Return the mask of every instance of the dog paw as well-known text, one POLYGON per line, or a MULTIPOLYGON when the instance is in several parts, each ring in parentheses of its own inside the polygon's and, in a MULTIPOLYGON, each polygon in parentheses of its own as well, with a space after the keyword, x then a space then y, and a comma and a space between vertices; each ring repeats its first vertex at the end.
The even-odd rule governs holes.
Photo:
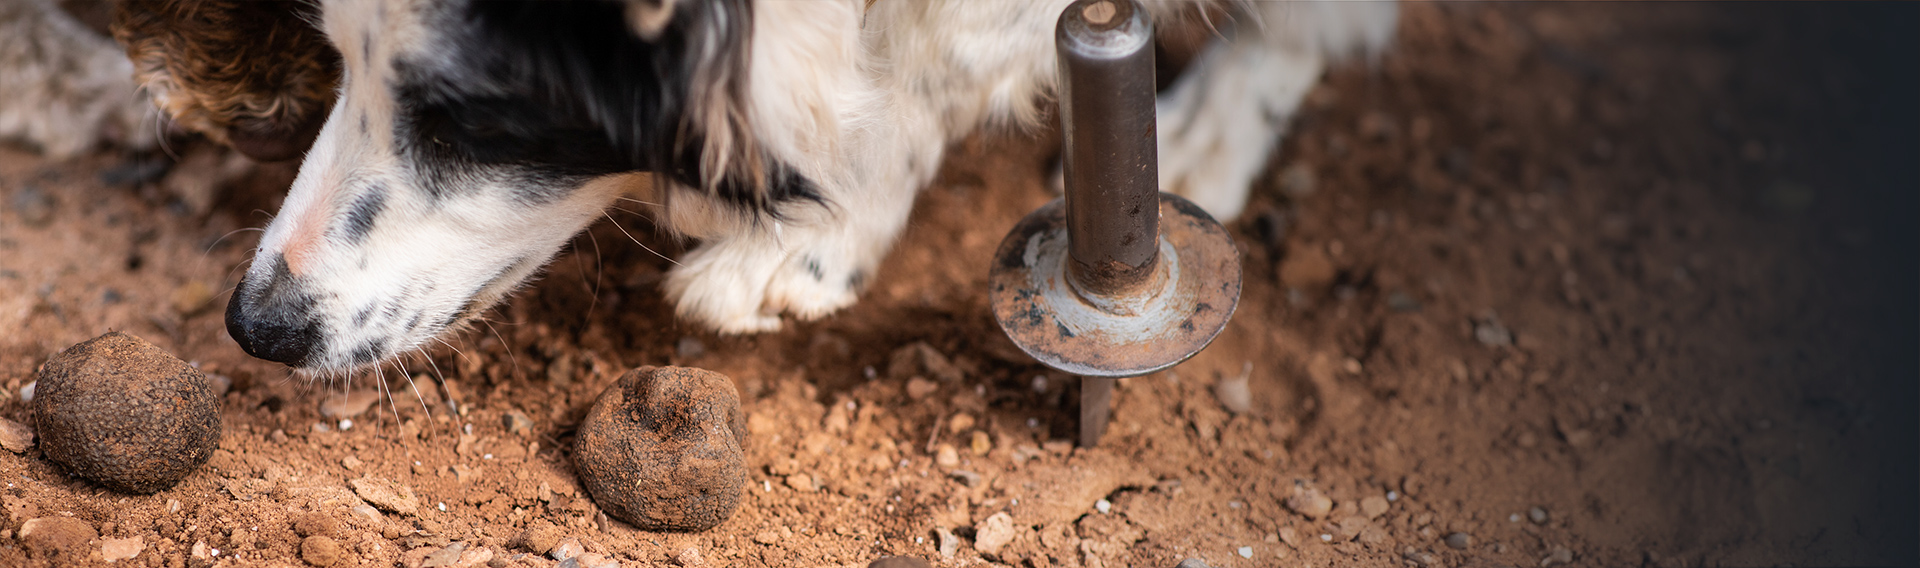
POLYGON ((814 252, 802 252, 790 256, 768 283, 764 309, 775 312, 785 312, 803 320, 816 320, 853 304, 865 279, 864 271, 849 267, 847 263, 831 255, 814 252))
POLYGON ((762 239, 741 239, 711 243, 692 252, 667 276, 666 289, 680 316, 726 334, 746 334, 776 331, 782 327, 781 314, 789 314, 801 320, 816 320, 855 303, 868 269, 846 260, 846 255, 835 255, 812 247, 784 248, 762 239))
POLYGON ((725 334, 745 334, 777 331, 783 325, 777 311, 769 313, 762 309, 766 286, 782 258, 765 249, 744 243, 722 241, 697 248, 681 259, 681 265, 670 271, 664 284, 668 299, 675 304, 677 316, 725 334))

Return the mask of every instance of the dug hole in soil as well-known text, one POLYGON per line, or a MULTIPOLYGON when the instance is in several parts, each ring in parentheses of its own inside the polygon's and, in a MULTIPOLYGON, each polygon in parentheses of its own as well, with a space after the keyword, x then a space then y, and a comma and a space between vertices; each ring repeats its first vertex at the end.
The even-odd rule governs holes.
POLYGON ((911 228, 856 307, 770 335, 723 339, 677 321, 658 290, 678 246, 640 216, 618 211, 575 241, 543 278, 449 345, 360 376, 313 380, 246 356, 226 335, 220 314, 251 246, 293 175, 291 165, 248 166, 212 200, 183 198, 178 181, 221 168, 217 148, 190 144, 166 176, 110 186, 101 174, 171 159, 110 153, 54 164, 17 145, 0 147, 0 416, 31 425, 20 391, 51 354, 111 330, 142 336, 222 382, 224 436, 210 462, 171 490, 125 496, 67 475, 31 445, 0 453, 0 565, 279 566, 557 565, 543 550, 564 545, 627 565, 860 566, 885 555, 916 555, 938 566, 1171 566, 1188 557, 1216 566, 1524 566, 1913 565, 1916 551, 1916 338, 1913 66, 1913 5, 1408 4, 1395 49, 1369 64, 1338 67, 1309 96, 1243 217, 1229 224, 1246 268, 1240 312, 1211 348, 1173 370, 1118 382, 1112 425, 1098 449, 1072 448, 1077 382, 1027 360, 995 328, 984 295, 989 256, 1007 228, 1051 197, 1045 180, 1058 133, 986 133, 955 147, 939 179, 923 192, 911 228), (705 533, 646 533, 604 515, 576 481, 570 456, 576 425, 599 392, 640 365, 694 365, 732 377, 748 415, 749 489, 733 517, 705 533), (457 414, 414 397, 443 374, 465 406, 457 414))

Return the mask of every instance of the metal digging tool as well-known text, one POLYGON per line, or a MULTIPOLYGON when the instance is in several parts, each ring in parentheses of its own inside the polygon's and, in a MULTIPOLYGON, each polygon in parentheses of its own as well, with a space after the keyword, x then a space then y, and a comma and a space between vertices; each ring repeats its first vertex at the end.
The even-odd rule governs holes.
POLYGON ((1065 196, 1029 213, 1001 242, 992 265, 989 294, 995 317, 1008 336, 1027 353, 1048 366, 1082 377, 1079 443, 1084 447, 1096 446, 1108 423, 1113 380, 1168 369, 1203 349, 1222 330, 1235 310, 1242 284, 1238 252, 1220 224, 1187 199, 1158 191, 1152 27, 1135 0, 1079 0, 1064 10, 1056 29, 1061 114, 1065 136, 1065 196))

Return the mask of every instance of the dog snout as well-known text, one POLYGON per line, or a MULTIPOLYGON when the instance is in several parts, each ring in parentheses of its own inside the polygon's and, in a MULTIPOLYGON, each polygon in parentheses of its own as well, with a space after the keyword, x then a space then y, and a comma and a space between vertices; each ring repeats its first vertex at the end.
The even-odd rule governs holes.
POLYGON ((270 271, 250 271, 237 286, 230 300, 225 316, 226 325, 230 335, 250 356, 298 367, 303 366, 312 354, 319 352, 318 343, 322 340, 319 322, 312 310, 313 298, 297 278, 289 272, 284 256, 275 255, 270 271))

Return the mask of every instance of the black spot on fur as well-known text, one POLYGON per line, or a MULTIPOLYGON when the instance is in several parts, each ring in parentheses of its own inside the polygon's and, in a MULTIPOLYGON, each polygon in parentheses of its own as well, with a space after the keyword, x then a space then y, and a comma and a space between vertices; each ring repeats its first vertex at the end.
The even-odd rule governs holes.
POLYGON ((395 135, 399 147, 426 169, 427 190, 438 199, 475 185, 475 177, 508 176, 519 201, 537 204, 560 198, 592 176, 629 171, 655 171, 749 210, 771 214, 778 203, 794 200, 820 200, 817 187, 787 165, 765 156, 751 172, 731 172, 709 188, 701 159, 705 126, 689 117, 695 81, 716 69, 732 69, 734 90, 744 89, 752 15, 751 0, 710 0, 684 3, 655 40, 644 40, 627 27, 623 2, 474 2, 455 14, 444 14, 447 51, 433 53, 434 63, 396 61, 398 82, 391 86, 400 105, 395 135), (507 170, 480 171, 467 165, 508 166, 507 170))
POLYGON ((809 256, 806 260, 806 269, 816 282, 823 281, 825 276, 817 258, 809 256))
POLYGON ((384 342, 373 340, 361 344, 355 347, 350 356, 349 365, 354 366, 364 365, 373 363, 378 360, 380 355, 384 350, 385 346, 384 342))
POLYGON ((357 310, 352 318, 352 325, 357 328, 364 328, 369 321, 375 310, 375 306, 370 304, 357 310))
POLYGON ((384 209, 387 190, 383 185, 377 184, 367 189, 365 193, 355 199, 348 209, 342 228, 342 237, 350 244, 358 244, 363 242, 373 227, 373 221, 384 209))

